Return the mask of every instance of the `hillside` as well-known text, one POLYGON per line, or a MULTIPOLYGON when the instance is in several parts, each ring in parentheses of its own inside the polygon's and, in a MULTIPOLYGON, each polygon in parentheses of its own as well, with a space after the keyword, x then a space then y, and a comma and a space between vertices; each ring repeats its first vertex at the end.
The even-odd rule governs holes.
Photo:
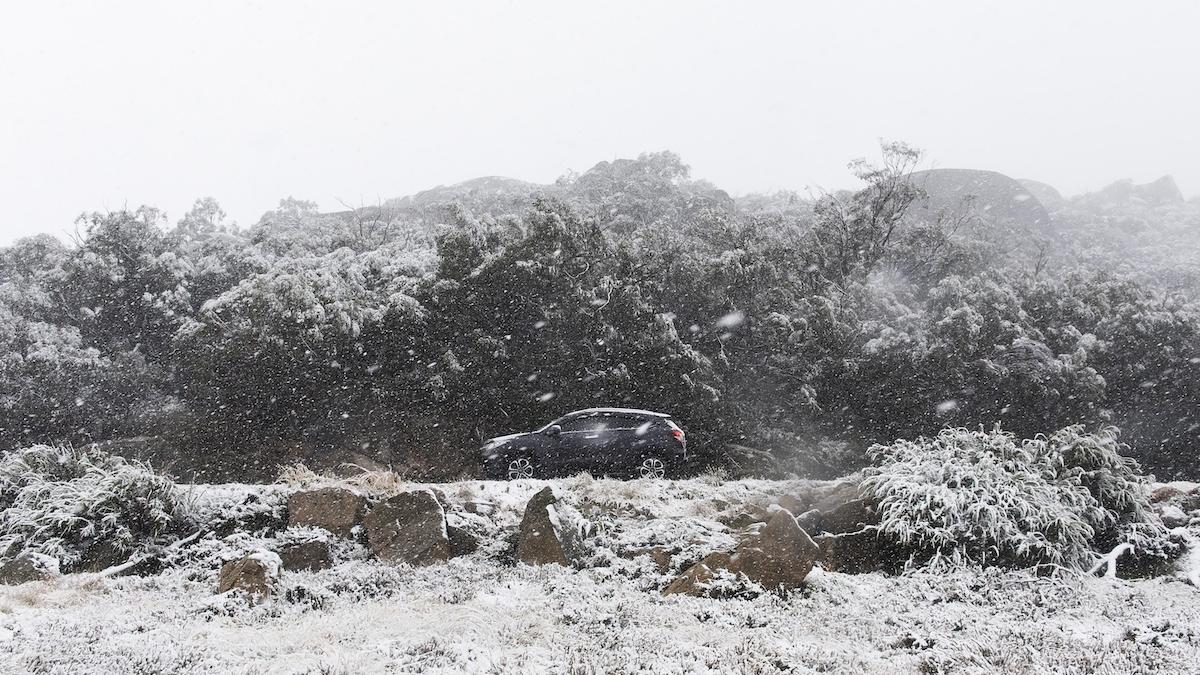
POLYGON ((661 589, 691 561, 708 551, 728 547, 740 536, 737 518, 772 505, 778 497, 831 488, 832 483, 698 480, 626 483, 580 477, 550 482, 411 484, 364 480, 267 486, 188 486, 189 500, 201 514, 242 514, 242 527, 205 536, 177 566, 154 576, 97 578, 87 574, 0 588, 0 671, 41 673, 181 672, 198 673, 554 672, 563 673, 657 672, 856 673, 997 672, 1185 672, 1196 663, 1200 626, 1199 591, 1182 576, 1132 580, 1065 574, 1037 577, 1019 571, 959 570, 853 574, 814 569, 802 588, 783 597, 741 582, 727 598, 663 595, 661 589), (349 541, 336 544, 332 569, 284 572, 270 600, 257 605, 236 594, 214 595, 220 564, 252 550, 273 549, 312 530, 273 531, 268 525, 296 490, 340 486, 381 494, 428 488, 444 494, 449 522, 480 534, 479 550, 442 564, 414 567, 370 559, 365 548, 349 541), (587 557, 573 566, 515 564, 505 560, 504 532, 517 529, 526 500, 548 485, 562 497, 563 517, 577 513, 594 524, 587 557), (657 546, 674 552, 665 565, 639 552, 657 546))

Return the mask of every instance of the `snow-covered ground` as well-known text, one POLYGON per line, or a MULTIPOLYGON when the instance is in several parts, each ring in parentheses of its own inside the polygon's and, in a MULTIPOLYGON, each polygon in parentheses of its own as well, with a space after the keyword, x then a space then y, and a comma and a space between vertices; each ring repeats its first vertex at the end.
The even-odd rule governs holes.
MULTIPOLYGON (((706 552, 731 546, 736 538, 720 521, 750 503, 768 504, 775 496, 800 488, 797 482, 691 480, 619 482, 578 477, 555 482, 562 497, 595 527, 583 568, 515 566, 504 560, 505 534, 515 528, 526 500, 546 481, 437 485, 455 505, 475 504, 475 514, 455 509, 452 515, 485 536, 480 551, 439 566, 412 568, 371 561, 353 544, 339 547, 340 564, 323 572, 285 572, 275 597, 257 607, 234 597, 214 595, 219 561, 276 540, 242 532, 209 536, 194 546, 183 563, 156 576, 100 579, 78 575, 0 589, 0 672, 91 673, 656 672, 789 673, 1007 672, 1200 673, 1200 590, 1186 581, 1186 574, 1134 581, 1081 577, 1037 578, 1015 571, 846 575, 813 570, 804 589, 785 598, 748 588, 738 597, 724 600, 661 595, 661 589, 683 565, 706 552), (673 569, 661 574, 648 556, 625 558, 620 553, 657 543, 678 548, 673 569)), ((197 486, 193 491, 194 509, 226 512, 254 493, 262 509, 283 500, 287 486, 197 486)))

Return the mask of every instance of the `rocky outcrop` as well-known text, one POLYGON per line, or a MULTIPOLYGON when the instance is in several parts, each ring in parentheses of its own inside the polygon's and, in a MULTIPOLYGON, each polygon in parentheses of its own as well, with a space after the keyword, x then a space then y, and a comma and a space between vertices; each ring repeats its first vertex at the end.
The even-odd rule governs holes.
POLYGON ((907 216, 915 221, 935 222, 940 217, 972 214, 987 222, 1005 229, 1014 226, 1023 231, 1041 230, 1050 223, 1049 213, 1033 192, 1016 180, 998 172, 984 170, 944 168, 913 172, 909 177, 910 183, 924 192, 924 196, 916 201, 910 208, 907 216))
POLYGON ((1153 206, 1159 206, 1182 203, 1185 201, 1182 193, 1172 176, 1166 175, 1152 182, 1134 186, 1135 195, 1144 202, 1153 206))
POLYGON ((701 596, 707 592, 707 585, 717 571, 723 569, 735 574, 739 574, 771 591, 785 592, 800 586, 819 558, 820 549, 804 530, 799 527, 794 516, 785 509, 779 509, 762 529, 739 544, 733 554, 721 553, 711 554, 688 569, 664 590, 665 594, 682 593, 701 596))
POLYGON ((1061 193, 1055 187, 1043 182, 1030 179, 1018 179, 1018 182, 1034 196, 1040 202, 1048 209, 1053 210, 1065 205, 1065 200, 1061 193))
POLYGON ((234 590, 242 591, 255 602, 261 602, 269 598, 277 585, 282 564, 279 556, 271 551, 259 550, 239 559, 227 562, 221 568, 218 575, 218 593, 224 593, 234 590))
POLYGON ((15 585, 33 581, 41 581, 52 580, 60 575, 58 560, 50 556, 29 552, 24 552, 0 564, 0 584, 9 585, 15 585))
POLYGON ((551 487, 546 487, 534 495, 527 504, 518 530, 517 551, 517 560, 530 565, 559 564, 565 566, 569 565, 568 548, 565 540, 566 532, 555 508, 558 498, 551 487))
POLYGON ((330 568, 334 562, 328 540, 317 538, 306 541, 288 544, 280 548, 278 554, 284 570, 291 571, 316 571, 330 568))
POLYGON ((386 561, 421 566, 449 560, 451 550, 444 509, 431 490, 417 490, 396 495, 371 509, 363 521, 367 534, 368 545, 376 557, 386 561))
POLYGON ((288 498, 288 526, 313 526, 322 528, 334 534, 344 537, 351 537, 355 527, 362 523, 367 504, 365 497, 348 489, 331 487, 314 490, 307 490, 294 493, 288 498))
POLYGON ((1082 198, 1085 203, 1104 205, 1140 204, 1146 206, 1155 207, 1183 203, 1185 199, 1173 178, 1168 175, 1149 183, 1137 184, 1128 179, 1119 180, 1106 186, 1097 192, 1086 195, 1082 198))

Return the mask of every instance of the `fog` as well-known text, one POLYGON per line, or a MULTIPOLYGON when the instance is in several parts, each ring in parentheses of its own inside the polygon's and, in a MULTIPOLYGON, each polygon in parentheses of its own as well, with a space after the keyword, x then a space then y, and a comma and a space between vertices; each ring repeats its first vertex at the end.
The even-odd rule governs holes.
POLYGON ((1194 39, 1200 4, 1164 1, 1131 13, 1124 3, 787 3, 606 3, 588 6, 559 3, 324 4, 292 2, 221 3, 11 3, 0 23, 0 199, 7 213, 0 223, 0 245, 36 232, 69 233, 80 212, 153 204, 177 220, 197 197, 212 195, 240 224, 249 225, 286 195, 316 201, 325 210, 367 204, 482 175, 501 175, 548 183, 568 170, 584 171, 598 161, 666 148, 678 152, 698 176, 734 193, 781 189, 851 187, 846 161, 877 152, 879 138, 904 140, 926 151, 924 166, 986 168, 1047 182, 1071 195, 1126 177, 1142 182, 1172 173, 1187 197, 1199 192, 1200 47, 1194 39))

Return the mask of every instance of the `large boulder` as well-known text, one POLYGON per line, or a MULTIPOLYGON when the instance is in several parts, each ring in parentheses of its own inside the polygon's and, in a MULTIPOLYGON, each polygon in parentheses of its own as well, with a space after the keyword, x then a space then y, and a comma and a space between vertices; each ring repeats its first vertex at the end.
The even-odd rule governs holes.
POLYGON ((283 569, 289 571, 297 571, 301 570, 316 571, 330 568, 333 563, 332 552, 328 541, 321 538, 315 538, 307 541, 291 543, 281 547, 278 553, 283 569))
POLYGON ((1018 182, 1026 189, 1040 202, 1048 209, 1053 210, 1065 205, 1066 201, 1062 195, 1055 187, 1043 182, 1030 179, 1018 179, 1018 182))
POLYGON ((788 590, 798 587, 811 570, 819 556, 819 548, 804 530, 800 528, 792 514, 785 510, 779 510, 756 535, 744 541, 738 546, 730 566, 731 571, 740 573, 770 590, 788 590))
POLYGON ((1172 176, 1166 175, 1152 182, 1134 186, 1134 192, 1137 197, 1151 206, 1160 206, 1174 204, 1180 204, 1185 201, 1182 193, 1172 176))
POLYGON ((41 581, 52 580, 60 575, 58 560, 50 556, 31 552, 22 552, 15 557, 0 564, 0 584, 9 585, 16 585, 31 581, 41 581))
POLYGON ((218 575, 218 593, 224 593, 234 590, 240 590, 257 603, 269 598, 278 582, 282 563, 278 555, 269 551, 259 550, 239 559, 227 562, 221 568, 218 575))
POLYGON ((665 594, 681 593, 700 596, 707 592, 707 586, 717 571, 723 569, 736 574, 740 574, 770 590, 784 592, 800 586, 819 558, 820 548, 797 523, 795 517, 787 510, 781 509, 755 534, 744 540, 732 554, 718 552, 708 556, 688 569, 664 589, 665 594))
POLYGON ((426 489, 402 493, 394 496, 372 508, 364 519, 369 547, 376 556, 382 560, 420 566, 449 560, 451 550, 444 509, 432 491, 426 489))
POLYGON ((345 537, 351 537, 356 526, 362 523, 367 504, 365 497, 353 491, 342 488, 331 487, 314 490, 307 490, 294 493, 288 498, 288 526, 311 526, 320 527, 334 534, 345 537))
POLYGON ((925 194, 913 203, 906 215, 913 220, 931 222, 948 215, 953 216, 969 211, 988 222, 1000 225, 1016 225, 1037 230, 1045 228, 1050 222, 1050 217, 1045 207, 1029 189, 1013 178, 994 171, 970 169, 941 168, 912 172, 908 178, 912 185, 921 189, 925 194))
POLYGON ((557 564, 569 566, 568 549, 566 540, 567 535, 555 506, 559 500, 551 487, 546 487, 534 495, 527 504, 519 527, 517 546, 517 559, 521 562, 532 565, 557 564))

